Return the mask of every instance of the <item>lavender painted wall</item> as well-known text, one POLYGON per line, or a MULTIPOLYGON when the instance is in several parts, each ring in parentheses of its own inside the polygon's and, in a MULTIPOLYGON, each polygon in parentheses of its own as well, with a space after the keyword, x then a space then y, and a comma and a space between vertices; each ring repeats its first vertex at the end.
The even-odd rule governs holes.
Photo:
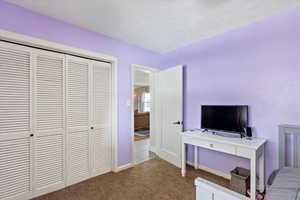
MULTIPOLYGON (((156 67, 162 66, 167 67, 185 63, 185 129, 199 127, 200 121, 200 105, 205 104, 248 104, 250 108, 250 123, 255 129, 254 135, 269 139, 266 151, 266 166, 268 175, 272 169, 277 168, 277 125, 282 123, 299 124, 300 118, 300 106, 298 102, 300 98, 300 24, 300 8, 292 9, 287 12, 253 24, 177 50, 164 55, 160 55, 80 28, 24 9, 4 2, 0 0, 0 28, 44 39, 117 57, 119 61, 118 85, 119 89, 119 166, 131 161, 130 108, 126 106, 126 100, 130 98, 130 64, 138 64, 156 67)), ((200 163, 209 167, 226 172, 237 166, 248 167, 248 161, 224 154, 201 150, 200 155, 200 163)), ((192 149, 189 149, 189 160, 192 160, 192 149)))
MULTIPOLYGON (((295 124, 300 123, 300 29, 300 7, 283 13, 207 40, 174 51, 164 55, 164 61, 160 66, 173 66, 177 64, 185 64, 185 121, 185 129, 200 128, 200 107, 204 104, 243 104, 250 106, 250 125, 254 127, 254 135, 268 139, 268 143, 266 147, 266 164, 267 174, 277 167, 277 125, 282 123, 295 124)), ((201 149, 199 159, 201 164, 221 171, 228 172, 236 166, 249 167, 249 161, 232 156, 201 149)), ((193 149, 189 147, 188 158, 192 162, 193 149)))
POLYGON ((131 122, 130 107, 126 106, 126 101, 131 98, 131 84, 130 86, 131 77, 130 64, 137 64, 154 67, 158 67, 156 61, 158 61, 161 55, 128 44, 120 41, 114 40, 108 37, 82 29, 76 26, 72 25, 35 13, 29 11, 20 7, 4 2, 0 0, 0 29, 2 29, 27 35, 72 46, 97 52, 117 57, 118 59, 118 94, 119 132, 118 131, 119 139, 119 160, 118 162, 119 166, 129 163, 131 160, 131 138, 130 131, 131 122))

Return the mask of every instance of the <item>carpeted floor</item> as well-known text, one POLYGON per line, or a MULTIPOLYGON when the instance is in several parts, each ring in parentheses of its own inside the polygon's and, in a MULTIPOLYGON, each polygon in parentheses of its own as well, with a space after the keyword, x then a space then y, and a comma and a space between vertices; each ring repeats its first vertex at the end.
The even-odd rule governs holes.
POLYGON ((199 176, 200 176, 214 182, 222 185, 228 188, 229 181, 225 179, 200 170, 196 170, 188 166, 187 176, 181 178, 180 169, 158 158, 155 158, 131 168, 118 173, 110 173, 96 177, 64 189, 37 198, 34 200, 195 200, 195 192, 194 179, 199 176))

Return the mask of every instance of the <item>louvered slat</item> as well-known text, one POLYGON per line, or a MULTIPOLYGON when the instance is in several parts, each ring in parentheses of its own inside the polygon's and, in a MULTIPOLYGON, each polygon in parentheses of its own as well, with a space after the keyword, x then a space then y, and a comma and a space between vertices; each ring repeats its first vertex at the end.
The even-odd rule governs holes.
POLYGON ((68 127, 71 128, 79 126, 88 126, 89 118, 89 105, 88 92, 89 94, 88 87, 89 87, 88 82, 88 62, 84 63, 85 62, 77 62, 71 59, 68 63, 68 87, 67 91, 68 95, 68 127))
POLYGON ((39 55, 37 58, 36 77, 36 106, 37 110, 36 115, 37 130, 45 130, 63 128, 63 66, 63 59, 61 58, 52 57, 43 55, 39 55))
POLYGON ((93 65, 93 109, 93 121, 95 128, 92 139, 93 145, 92 144, 93 149, 92 151, 93 155, 92 159, 93 167, 93 175, 98 175, 102 174, 111 170, 111 148, 110 150, 111 138, 110 126, 111 120, 110 116, 111 98, 111 65, 107 63, 98 62, 94 62, 93 65))
POLYGON ((37 51, 36 62, 36 97, 35 101, 36 107, 36 127, 35 150, 35 194, 38 195, 63 187, 65 174, 64 164, 65 160, 64 141, 64 87, 64 56, 59 54, 45 51, 37 51))
POLYGON ((29 136, 31 132, 31 104, 30 100, 31 86, 31 68, 30 64, 31 58, 31 53, 29 48, 23 47, 16 45, 0 42, 0 199, 25 198, 30 195, 31 185, 31 144, 29 136))
POLYGON ((78 132, 70 134, 69 135, 69 150, 70 156, 69 165, 70 163, 69 170, 69 184, 73 184, 79 182, 88 178, 89 176, 89 133, 86 131, 82 132, 78 132))
POLYGON ((49 136, 41 136, 36 139, 36 166, 35 170, 36 176, 36 180, 35 178, 37 188, 43 188, 43 187, 64 182, 64 175, 63 164, 64 160, 63 139, 63 135, 51 135, 49 136))
POLYGON ((30 52, 26 51, 21 51, 9 48, 4 47, 5 43, 1 43, 0 50, 0 117, 0 134, 16 134, 22 131, 30 131, 30 52), (9 115, 11 117, 6 117, 9 115))
POLYGON ((110 141, 109 130, 106 128, 99 128, 94 131, 93 138, 94 147, 93 154, 94 164, 93 168, 93 172, 97 175, 99 175, 108 171, 110 171, 111 167, 111 158, 110 141))
POLYGON ((30 142, 28 138, 24 139, 20 139, 7 141, 0 141, 0 165, 1 163, 0 170, 0 199, 2 199, 28 193, 30 190, 30 142))
POLYGON ((73 184, 89 178, 90 173, 89 168, 90 155, 89 154, 90 150, 88 126, 89 126, 89 60, 83 59, 67 56, 67 111, 68 143, 68 156, 69 160, 68 169, 68 185, 73 184))
POLYGON ((100 63, 102 64, 94 64, 94 74, 93 72, 94 79, 93 77, 94 83, 94 107, 95 115, 94 119, 96 124, 101 124, 106 126, 110 124, 110 115, 111 93, 111 73, 110 64, 104 63, 100 63))

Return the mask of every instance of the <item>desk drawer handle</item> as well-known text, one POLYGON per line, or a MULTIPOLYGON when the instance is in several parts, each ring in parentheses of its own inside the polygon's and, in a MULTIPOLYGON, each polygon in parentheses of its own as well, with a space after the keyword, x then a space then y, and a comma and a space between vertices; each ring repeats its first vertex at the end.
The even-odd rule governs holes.
POLYGON ((212 148, 215 146, 212 144, 208 145, 212 148))

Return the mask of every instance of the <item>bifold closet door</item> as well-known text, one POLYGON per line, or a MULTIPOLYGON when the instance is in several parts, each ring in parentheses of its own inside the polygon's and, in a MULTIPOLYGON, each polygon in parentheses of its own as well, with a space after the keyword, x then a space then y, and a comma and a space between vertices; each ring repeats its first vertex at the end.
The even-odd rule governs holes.
POLYGON ((74 184, 89 178, 95 176, 111 171, 111 150, 112 152, 111 140, 111 65, 107 63, 69 56, 66 57, 67 67, 67 128, 68 168, 68 185, 74 184))
POLYGON ((90 115, 89 117, 90 110, 89 101, 90 97, 89 86, 89 60, 71 56, 66 56, 66 76, 67 80, 66 82, 67 94, 66 99, 67 97, 67 153, 68 157, 67 164, 68 173, 67 184, 70 185, 84 180, 90 178, 90 136, 89 132, 90 128, 90 115))
POLYGON ((111 155, 112 151, 111 140, 111 68, 110 64, 27 47, 4 42, 0 42, 0 200, 27 199, 44 194, 104 173, 111 171, 111 155))
POLYGON ((31 194, 32 184, 32 154, 31 150, 33 141, 31 135, 33 134, 32 123, 32 103, 31 99, 32 81, 33 80, 31 66, 31 49, 24 47, 3 42, 0 42, 0 200, 17 199, 29 199, 31 194))
POLYGON ((33 64, 35 68, 35 96, 35 115, 34 154, 34 194, 37 195, 53 191, 64 187, 65 183, 65 120, 64 75, 65 55, 46 51, 35 50, 33 64))
POLYGON ((92 155, 91 160, 92 172, 92 176, 95 176, 111 171, 111 158, 112 154, 111 137, 111 64, 102 62, 93 61, 91 65, 90 75, 91 87, 92 94, 91 95, 92 103, 91 110, 91 125, 93 128, 91 131, 91 140, 92 144, 91 149, 92 155))

